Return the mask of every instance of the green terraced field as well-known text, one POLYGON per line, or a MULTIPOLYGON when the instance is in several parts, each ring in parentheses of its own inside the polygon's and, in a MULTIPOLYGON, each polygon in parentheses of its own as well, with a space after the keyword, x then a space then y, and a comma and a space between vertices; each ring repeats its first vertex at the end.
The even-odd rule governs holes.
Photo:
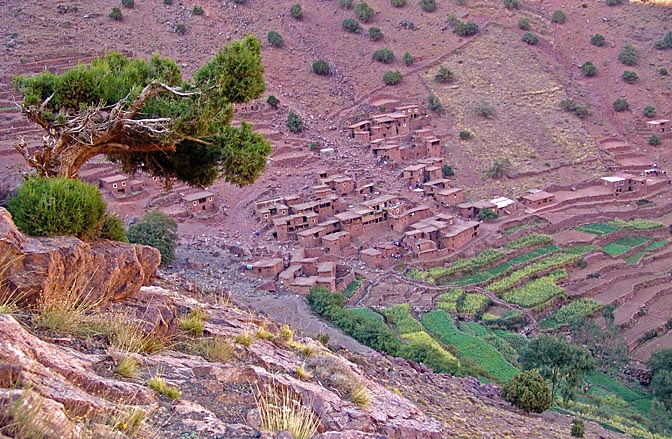
POLYGON ((649 237, 630 237, 628 238, 622 238, 617 240, 602 247, 602 250, 609 255, 613 256, 617 256, 622 254, 628 251, 633 248, 641 245, 647 242, 652 239, 649 237))
POLYGON ((620 229, 619 228, 608 224, 596 223, 592 223, 594 224, 589 224, 578 227, 574 230, 576 230, 601 236, 601 235, 605 235, 613 232, 620 229))

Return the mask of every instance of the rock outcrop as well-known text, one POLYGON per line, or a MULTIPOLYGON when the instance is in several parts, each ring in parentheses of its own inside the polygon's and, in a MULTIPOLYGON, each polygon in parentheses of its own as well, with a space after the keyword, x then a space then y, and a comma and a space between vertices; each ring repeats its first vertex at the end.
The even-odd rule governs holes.
POLYGON ((11 216, 4 208, 0 208, 0 255, 4 255, 1 261, 0 275, 4 275, 6 286, 26 303, 35 303, 41 300, 47 303, 53 303, 68 295, 83 299, 92 304, 103 305, 107 302, 129 298, 139 291, 141 286, 153 283, 160 260, 160 253, 152 247, 104 240, 88 243, 73 237, 36 238, 25 236, 19 231, 11 220, 11 216))

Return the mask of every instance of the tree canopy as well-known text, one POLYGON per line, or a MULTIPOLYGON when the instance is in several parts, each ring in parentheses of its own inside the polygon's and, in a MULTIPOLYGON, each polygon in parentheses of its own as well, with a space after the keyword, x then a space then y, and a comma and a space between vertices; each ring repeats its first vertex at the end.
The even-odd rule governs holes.
POLYGON ((43 146, 32 154, 22 140, 16 148, 41 176, 74 177, 82 165, 95 156, 105 154, 128 172, 142 170, 169 183, 177 179, 192 185, 207 186, 220 177, 240 186, 252 183, 262 172, 271 149, 268 142, 244 123, 237 127, 229 126, 233 115, 233 104, 247 102, 260 96, 265 88, 261 58, 261 44, 253 35, 220 49, 216 56, 197 71, 192 80, 185 81, 175 61, 155 55, 149 60, 129 58, 118 52, 112 52, 88 65, 81 64, 60 74, 46 72, 30 77, 19 76, 14 78, 14 86, 23 96, 22 112, 30 120, 41 126, 46 132, 43 146))

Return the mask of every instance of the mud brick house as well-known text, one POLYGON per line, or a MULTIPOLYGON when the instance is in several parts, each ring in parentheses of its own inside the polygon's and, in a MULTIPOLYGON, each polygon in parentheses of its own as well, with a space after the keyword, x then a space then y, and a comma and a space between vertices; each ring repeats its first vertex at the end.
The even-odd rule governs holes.
POLYGON ((343 176, 339 174, 327 175, 324 173, 320 173, 319 177, 322 182, 322 184, 326 185, 337 195, 345 197, 346 196, 354 193, 356 184, 354 179, 350 177, 343 176))
POLYGON ((494 211, 499 214, 506 213, 510 213, 515 205, 515 201, 505 197, 497 197, 488 201, 495 205, 494 211))
POLYGON ((234 115, 248 114, 257 112, 261 110, 261 107, 259 103, 254 101, 252 102, 244 103, 240 103, 234 104, 234 115))
POLYGON ((470 219, 476 218, 482 209, 487 209, 496 210, 496 205, 488 201, 484 200, 477 200, 479 201, 468 202, 457 204, 458 214, 463 217, 470 219))
POLYGON ((537 209, 554 203, 555 199, 555 195, 551 193, 541 190, 537 190, 530 192, 526 195, 521 197, 524 205, 528 208, 537 209))
POLYGON ((373 210, 377 213, 386 210, 392 209, 400 204, 398 197, 393 195, 382 195, 378 197, 361 203, 362 206, 365 206, 373 210))
POLYGON ((296 232, 316 226, 318 222, 318 215, 313 212, 308 212, 304 214, 294 215, 290 215, 283 217, 273 219, 273 223, 275 230, 273 234, 278 240, 283 241, 293 238, 296 232))
POLYGON ((389 144, 379 140, 371 143, 371 148, 375 158, 376 158, 379 163, 384 162, 391 162, 398 163, 402 161, 402 151, 398 143, 389 144))
POLYGON ((144 188, 144 182, 140 180, 130 180, 128 176, 121 174, 117 174, 115 175, 106 177, 99 179, 99 187, 108 191, 116 197, 120 197, 135 192, 141 192, 144 188))
POLYGON ((371 142, 371 121, 367 120, 364 120, 357 123, 347 126, 348 133, 349 137, 358 141, 371 142))
POLYGON ((268 200, 264 201, 255 203, 255 211, 258 217, 259 218, 267 222, 272 222, 273 218, 287 216, 289 213, 289 208, 284 202, 284 198, 276 198, 278 199, 268 200))
POLYGON ((339 213, 333 216, 341 223, 341 230, 350 233, 352 237, 360 236, 363 232, 363 222, 362 215, 358 214, 351 210, 346 210, 345 212, 339 213))
POLYGON ((313 186, 311 189, 313 194, 313 198, 317 200, 319 200, 323 198, 327 198, 328 196, 332 195, 333 191, 332 190, 329 186, 324 184, 320 184, 320 185, 313 186))
POLYGON ((444 234, 441 240, 441 247, 454 251, 462 247, 480 234, 480 223, 475 221, 469 221, 461 224, 457 224, 444 234))
POLYGON ((211 212, 216 210, 216 206, 214 198, 214 193, 207 191, 200 191, 198 192, 189 194, 185 194, 182 199, 186 204, 187 210, 193 213, 211 212))
POLYGON ((402 177, 405 182, 408 186, 414 186, 419 185, 425 182, 424 170, 426 166, 425 164, 416 164, 408 166, 402 170, 402 177))
POLYGON ((447 206, 451 206, 459 204, 464 202, 464 193, 462 188, 450 188, 448 189, 442 189, 436 190, 433 194, 435 200, 447 206))
POLYGON ((297 232, 296 234, 298 241, 299 245, 310 248, 319 246, 322 242, 322 237, 327 234, 325 228, 318 225, 318 226, 303 230, 297 232))
POLYGON ((407 210, 402 209, 398 215, 392 214, 390 216, 392 221, 390 228, 396 232, 402 233, 412 224, 432 216, 432 212, 428 206, 421 205, 407 210))
POLYGON ((437 253, 437 246, 435 242, 428 239, 420 239, 414 243, 411 247, 411 252, 413 257, 421 261, 427 260, 436 257, 437 253))
POLYGON ((374 185, 371 183, 367 183, 369 184, 363 184, 362 186, 358 186, 355 191, 355 196, 356 196, 358 200, 363 200, 367 199, 371 196, 372 196, 376 193, 374 185))
MULTIPOLYGON (((644 176, 637 176, 625 173, 619 173, 612 176, 603 177, 601 178, 603 185, 609 188, 615 196, 625 193, 635 192, 644 195, 648 192, 647 184, 647 171, 644 171, 644 176)), ((658 171, 654 169, 650 171, 658 174, 658 171)))
POLYGON ((320 199, 320 200, 290 205, 290 214, 295 215, 301 215, 312 212, 318 214, 318 221, 323 220, 342 210, 340 207, 341 205, 338 196, 332 195, 328 198, 320 199))
POLYGON ((656 135, 662 139, 672 138, 672 131, 670 123, 672 121, 665 119, 660 119, 656 120, 647 121, 646 123, 651 133, 656 135))
POLYGON ((257 275, 266 278, 270 277, 274 277, 281 273, 284 269, 283 259, 279 258, 266 258, 258 261, 252 264, 252 272, 257 275))
POLYGON ((410 105, 398 106, 394 108, 394 113, 402 115, 407 116, 410 129, 415 129, 419 127, 421 123, 423 115, 418 104, 412 104, 410 105))
POLYGON ((370 266, 378 268, 385 268, 384 260, 382 254, 379 250, 372 248, 368 248, 360 251, 360 260, 370 266))

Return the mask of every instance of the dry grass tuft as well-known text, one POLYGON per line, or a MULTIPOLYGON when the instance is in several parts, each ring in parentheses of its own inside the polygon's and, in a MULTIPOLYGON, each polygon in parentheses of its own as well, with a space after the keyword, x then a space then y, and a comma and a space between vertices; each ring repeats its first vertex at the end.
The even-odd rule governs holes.
POLYGON ((297 366, 295 370, 295 372, 297 376, 300 380, 305 381, 310 380, 312 377, 312 373, 304 368, 303 366, 297 366))
POLYGON ((263 389, 257 388, 256 402, 261 421, 261 429, 268 431, 289 431, 295 439, 310 439, 317 431, 320 424, 319 419, 312 409, 305 405, 301 399, 300 395, 288 387, 280 386, 274 383, 264 385, 263 389))
POLYGON ((119 362, 116 369, 116 373, 121 376, 132 379, 137 378, 139 370, 139 365, 137 360, 132 357, 128 356, 124 356, 119 362))
POLYGON ((197 353, 205 358, 209 361, 216 362, 225 362, 232 358, 234 347, 229 341, 222 337, 217 336, 212 338, 206 339, 201 341, 194 346, 197 353))
POLYGON ((248 347, 253 343, 254 337, 251 333, 247 332, 243 332, 239 334, 234 338, 234 342, 243 346, 248 347))
POLYGON ((147 386, 161 394, 171 399, 178 399, 181 395, 180 391, 176 386, 171 386, 165 382, 161 376, 157 374, 151 378, 147 382, 147 386))

